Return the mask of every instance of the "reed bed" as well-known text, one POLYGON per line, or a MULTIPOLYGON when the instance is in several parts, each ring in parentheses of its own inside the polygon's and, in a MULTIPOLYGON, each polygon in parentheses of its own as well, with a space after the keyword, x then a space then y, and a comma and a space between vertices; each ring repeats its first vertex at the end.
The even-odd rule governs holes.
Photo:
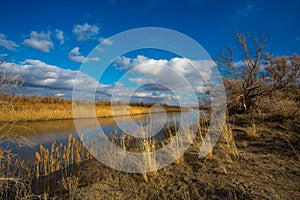
POLYGON ((8 152, 8 151, 0 149, 0 199, 26 199, 30 197, 34 197, 36 198, 43 194, 49 194, 53 191, 61 190, 60 186, 56 186, 58 181, 62 183, 62 180, 66 181, 68 176, 78 175, 80 172, 80 168, 82 163, 92 158, 88 151, 86 150, 81 142, 70 134, 66 145, 61 144, 57 144, 56 140, 53 140, 50 150, 41 145, 39 151, 35 153, 35 159, 34 163, 25 163, 25 161, 20 159, 17 155, 8 152))
MULTIPOLYGON (((10 109, 10 115, 12 115, 15 121, 33 121, 54 120, 69 119, 73 119, 72 104, 56 104, 34 103, 13 103, 13 109, 10 109)), ((95 107, 96 117, 107 117, 128 115, 147 114, 150 109, 145 107, 127 106, 122 105, 114 107, 115 111, 113 114, 111 106, 102 106, 96 105, 95 107)), ((94 110, 90 110, 88 106, 84 105, 80 105, 76 108, 80 111, 80 118, 91 118, 95 116, 94 110)), ((0 109, 0 122, 7 122, 8 119, 11 119, 6 115, 6 111, 4 109, 0 109)))
MULTIPOLYGON (((89 151, 88 152, 81 141, 70 134, 67 139, 66 144, 58 143, 55 139, 49 148, 40 144, 39 151, 35 153, 35 160, 33 165, 27 165, 19 159, 0 152, 1 177, 10 178, 15 178, 20 181, 11 184, 12 181, 7 179, 0 182, 2 187, 1 194, 2 199, 10 199, 17 194, 11 191, 18 191, 18 195, 24 199, 31 197, 45 198, 52 195, 63 194, 67 191, 70 197, 75 193, 82 181, 81 176, 84 164, 99 153, 103 153, 112 154, 112 150, 103 145, 99 150, 99 145, 94 138, 91 143, 87 143, 89 151), (21 188, 20 183, 21 179, 25 189, 21 191, 17 190, 16 187, 21 188)), ((133 163, 143 171, 153 170, 141 174, 142 178, 145 182, 149 182, 157 178, 159 175, 155 158, 155 151, 163 147, 168 144, 172 144, 174 151, 166 152, 176 160, 175 164, 182 165, 186 162, 183 155, 182 145, 186 143, 193 143, 191 147, 199 147, 205 134, 205 129, 200 125, 196 125, 186 124, 180 131, 176 125, 167 125, 160 136, 154 137, 147 137, 150 130, 144 129, 142 134, 145 138, 140 138, 123 133, 114 132, 105 136, 105 138, 98 136, 98 140, 110 141, 124 150, 139 153, 143 155, 143 159, 142 163, 133 163), (182 139, 176 139, 176 134, 182 134, 186 137, 182 139), (154 152, 153 156, 148 155, 154 152), (146 166, 147 169, 141 169, 146 166)), ((122 165, 123 160, 118 160, 119 164, 122 165)), ((235 141, 231 141, 226 145, 230 145, 235 141)), ((208 123, 205 119, 204 122, 208 123)))
MULTIPOLYGON (((13 116, 14 121, 37 121, 52 120, 73 119, 72 104, 58 104, 36 103, 20 103, 16 102, 18 103, 13 103, 13 108, 10 109, 9 115, 13 116)), ((91 118, 95 116, 101 118, 105 117, 122 116, 132 115, 147 114, 149 113, 149 107, 134 106, 122 105, 114 106, 114 113, 111 106, 93 105, 95 109, 95 112, 92 110, 90 105, 78 105, 76 109, 80 112, 80 118, 91 118)), ((8 122, 11 118, 7 116, 7 111, 0 106, 0 123, 8 122)), ((171 112, 180 111, 180 108, 168 107, 166 112, 171 112)))
MULTIPOLYGON (((98 117, 105 117, 120 116, 144 114, 148 114, 150 108, 154 104, 140 102, 140 103, 131 102, 129 103, 120 102, 102 101, 92 102, 94 101, 80 100, 74 100, 55 97, 27 96, 10 95, 6 95, 2 94, 0 97, 1 106, 0 104, 0 123, 5 123, 10 122, 12 118, 14 122, 23 121, 38 121, 49 120, 70 119, 74 118, 72 110, 72 104, 76 104, 76 109, 80 115, 75 117, 85 118, 98 117)), ((184 108, 176 106, 170 106, 163 103, 162 107, 164 107, 167 112, 177 112, 184 108)), ((183 109, 189 109, 188 107, 183 109)))

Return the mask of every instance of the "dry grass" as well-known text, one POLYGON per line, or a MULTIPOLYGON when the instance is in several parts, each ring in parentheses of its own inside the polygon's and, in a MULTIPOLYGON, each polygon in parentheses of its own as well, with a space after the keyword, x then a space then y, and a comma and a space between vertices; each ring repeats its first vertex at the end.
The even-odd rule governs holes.
POLYGON ((32 180, 31 169, 26 166, 24 161, 20 160, 20 158, 16 155, 11 153, 7 150, 0 149, 0 199, 28 199, 33 196, 32 193, 30 184, 32 180))
MULTIPOLYGON (((0 122, 10 123, 12 118, 16 121, 41 121, 46 120, 69 119, 73 119, 72 104, 56 104, 42 103, 20 102, 13 102, 8 109, 8 107, 0 107, 0 122)), ((77 104, 76 109, 80 114, 80 118, 90 118, 94 117, 96 112, 96 117, 106 117, 119 116, 134 115, 145 114, 149 113, 149 107, 136 106, 120 105, 114 106, 114 113, 112 110, 111 106, 106 105, 82 104, 77 104), (95 113, 94 109, 95 107, 95 113)), ((176 107, 166 107, 167 112, 180 111, 180 108, 176 107)))
MULTIPOLYGON (((57 104, 35 103, 14 103, 13 105, 14 109, 10 109, 10 113, 13 117, 15 121, 39 121, 46 120, 67 119, 72 119, 73 117, 72 108, 72 104, 57 104)), ((129 114, 133 115, 142 114, 148 113, 148 108, 144 107, 126 106, 116 106, 114 109, 117 111, 113 114, 110 106, 100 106, 96 105, 95 108, 97 117, 107 117, 129 115, 129 114)), ((94 116, 93 110, 90 110, 88 106, 84 105, 80 105, 76 108, 80 111, 82 118, 90 118, 94 116)), ((0 122, 7 122, 8 118, 5 110, 1 109, 0 112, 1 113, 0 118, 0 122)))
POLYGON ((66 145, 56 144, 55 140, 53 141, 50 149, 45 148, 44 146, 40 145, 40 151, 35 153, 35 160, 33 165, 30 163, 26 163, 17 156, 6 151, 0 150, 0 199, 28 199, 42 197, 47 197, 57 191, 61 190, 61 187, 68 191, 70 195, 74 193, 78 185, 79 178, 74 179, 80 172, 80 168, 82 163, 92 158, 90 154, 85 149, 82 143, 80 142, 70 134, 66 145), (60 182, 62 186, 56 186, 56 182, 60 182))
POLYGON ((292 98, 287 96, 288 97, 283 96, 281 96, 285 94, 278 93, 272 97, 263 98, 259 103, 259 110, 263 113, 265 113, 266 117, 271 116, 281 116, 286 119, 286 118, 293 117, 300 117, 299 104, 296 100, 292 98))
POLYGON ((64 189, 68 191, 69 195, 69 196, 72 200, 74 196, 79 185, 79 177, 73 176, 69 176, 71 177, 66 177, 66 178, 64 177, 62 178, 61 183, 64 189))
MULTIPOLYGON (((130 174, 114 170, 101 164, 90 156, 76 139, 71 134, 66 145, 57 144, 54 140, 49 150, 42 146, 36 154, 35 167, 27 172, 31 179, 36 184, 39 179, 39 185, 35 184, 27 184, 25 188, 29 190, 27 196, 42 197, 61 199, 79 199, 83 198, 98 199, 207 199, 249 199, 266 198, 279 199, 287 195, 291 195, 298 187, 295 181, 300 180, 299 174, 300 170, 298 165, 299 159, 299 149, 295 144, 298 140, 293 139, 294 134, 280 134, 270 127, 269 131, 260 124, 248 127, 232 128, 232 124, 226 123, 219 141, 211 154, 203 159, 198 159, 198 151, 206 134, 208 120, 203 118, 197 128, 195 139, 190 147, 178 161, 163 169, 141 174, 130 174), (259 137, 252 137, 252 140, 238 138, 238 134, 248 134, 247 130, 256 132, 259 137), (276 143, 266 145, 269 138, 276 143), (39 190, 31 187, 39 186, 39 190), (278 157, 274 152, 281 153, 278 157), (270 154, 265 153, 269 149, 270 154)), ((115 133, 110 136, 110 140, 125 150, 145 154, 145 163, 155 168, 156 164, 152 158, 146 155, 156 149, 160 148, 165 144, 171 142, 173 137, 177 134, 174 127, 167 127, 166 137, 157 143, 150 139, 137 140, 131 136, 123 135, 119 136, 115 133)), ((183 129, 186 133, 186 141, 172 141, 179 146, 183 142, 191 142, 191 134, 196 132, 187 124, 183 129)), ((15 159, 7 159, 9 156, 3 156, 7 161, 17 163, 15 159)), ((173 152, 173 156, 177 156, 178 152, 173 152)), ((102 149, 110 154, 109 149, 102 149)), ((147 136, 147 129, 143 134, 147 136)), ((16 185, 9 190, 16 189, 16 185)), ((4 178, 10 179, 11 175, 4 178)), ((300 195, 295 192, 295 196, 300 195)))
MULTIPOLYGON (((20 168, 21 162, 8 154, 0 152, 2 172, 0 180, 2 185, 2 199, 12 199, 7 194, 29 199, 32 197, 64 199, 68 198, 73 199, 89 198, 94 199, 265 199, 300 198, 298 182, 300 181, 299 154, 299 145, 300 140, 297 127, 299 107, 293 99, 278 99, 275 104, 275 100, 264 101, 265 105, 261 108, 261 114, 248 115, 241 115, 238 120, 227 119, 220 138, 213 151, 203 159, 199 159, 198 152, 203 143, 203 138, 207 137, 207 129, 210 118, 203 116, 195 128, 188 124, 183 128, 184 140, 179 140, 174 137, 179 133, 175 125, 166 128, 166 135, 160 140, 154 141, 153 138, 141 139, 124 134, 119 136, 116 132, 106 138, 125 150, 128 151, 141 153, 144 157, 143 163, 135 163, 140 167, 148 166, 147 169, 155 169, 157 164, 154 158, 148 154, 173 142, 175 149, 169 154, 178 160, 163 169, 140 174, 132 174, 117 171, 101 164, 88 153, 80 142, 70 134, 66 145, 58 144, 54 140, 49 150, 40 145, 40 151, 36 153, 36 160, 33 168, 28 168, 23 164, 20 168), (193 142, 189 149, 180 157, 180 147, 187 142, 193 142), (19 169, 26 174, 26 178, 14 176, 19 169), (280 123, 274 119, 277 115, 281 116, 280 123), (196 132, 195 139, 191 136, 196 132)), ((114 153, 103 145, 102 151, 108 154, 114 153)), ((128 111, 121 105, 117 112, 123 113, 128 111)), ((140 134, 147 136, 149 130, 145 130, 140 134)), ((102 113, 110 113, 103 107, 102 113)), ((120 166, 124 161, 118 160, 120 166)))

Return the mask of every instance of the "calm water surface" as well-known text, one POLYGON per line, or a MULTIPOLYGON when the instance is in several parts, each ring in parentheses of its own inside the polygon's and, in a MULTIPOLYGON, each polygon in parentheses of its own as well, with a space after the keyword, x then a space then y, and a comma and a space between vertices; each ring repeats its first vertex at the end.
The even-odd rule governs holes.
MULTIPOLYGON (((112 117, 108 118, 97 118, 97 124, 95 124, 95 120, 89 119, 81 119, 76 121, 76 124, 80 124, 80 132, 88 134, 90 136, 97 135, 99 132, 99 125, 104 133, 108 135, 115 132, 119 134, 124 132, 128 133, 137 132, 136 127, 152 127, 154 133, 161 132, 164 128, 166 124, 180 124, 181 122, 186 125, 196 124, 199 116, 199 111, 191 111, 189 112, 177 112, 164 114, 158 113, 151 114, 151 118, 147 115, 141 115, 117 117, 118 124, 122 126, 123 130, 121 130, 112 117)), ((69 134, 71 134, 75 137, 79 138, 74 121, 75 120, 55 120, 51 121, 29 122, 21 124, 21 127, 15 130, 28 137, 32 144, 30 147, 26 146, 19 147, 19 146, 9 143, 10 147, 13 147, 13 152, 19 154, 21 159, 29 162, 35 160, 35 152, 39 151, 40 144, 50 149, 52 141, 56 139, 56 146, 61 143, 66 145, 69 134)), ((1 146, 6 146, 9 144, 1 142, 1 146)))

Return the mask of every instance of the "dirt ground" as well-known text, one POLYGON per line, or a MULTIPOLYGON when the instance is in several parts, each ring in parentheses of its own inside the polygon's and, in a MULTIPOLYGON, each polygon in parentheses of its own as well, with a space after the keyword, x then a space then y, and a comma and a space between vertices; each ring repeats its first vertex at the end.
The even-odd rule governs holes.
POLYGON ((95 160, 92 161, 85 166, 85 172, 80 175, 80 182, 77 189, 71 193, 66 193, 64 197, 70 197, 74 199, 268 199, 272 200, 277 199, 300 199, 300 159, 299 155, 300 149, 300 143, 299 126, 294 122, 284 122, 280 123, 274 119, 266 120, 262 123, 258 123, 253 127, 242 119, 236 118, 231 120, 230 125, 234 137, 230 141, 222 136, 213 150, 212 154, 203 159, 199 159, 197 153, 197 148, 193 145, 185 153, 183 157, 182 162, 173 164, 163 169, 157 171, 156 175, 148 174, 149 180, 147 183, 141 174, 130 174, 117 171, 107 167, 95 160))

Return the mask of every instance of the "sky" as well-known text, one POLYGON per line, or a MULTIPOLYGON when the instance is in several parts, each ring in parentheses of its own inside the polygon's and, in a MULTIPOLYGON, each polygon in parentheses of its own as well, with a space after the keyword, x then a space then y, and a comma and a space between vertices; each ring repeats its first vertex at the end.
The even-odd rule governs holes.
MULTIPOLYGON (((266 33, 270 38, 265 50, 275 55, 289 55, 295 52, 300 54, 300 28, 299 24, 300 14, 300 2, 296 0, 283 1, 279 0, 270 1, 266 0, 219 1, 205 0, 176 1, 172 0, 151 0, 147 1, 133 0, 65 1, 1 0, 0 25, 0 55, 8 56, 6 62, 0 66, 0 70, 5 70, 9 73, 20 73, 25 82, 23 86, 14 92, 27 95, 47 95, 71 98, 74 84, 83 84, 96 87, 95 99, 110 99, 115 88, 118 94, 116 98, 122 100, 130 97, 134 101, 176 103, 180 98, 184 99, 186 95, 176 96, 171 88, 176 85, 179 93, 187 90, 185 83, 181 81, 180 76, 187 77, 195 94, 199 95, 207 93, 207 82, 204 77, 196 79, 190 65, 194 63, 201 68, 203 72, 202 76, 211 76, 213 72, 209 60, 200 58, 195 60, 177 55, 172 52, 166 52, 159 50, 148 49, 130 52, 124 55, 119 55, 111 65, 107 67, 102 77, 98 79, 91 74, 80 72, 82 64, 105 61, 103 52, 115 45, 111 37, 124 31, 144 27, 160 27, 175 30, 188 36, 200 44, 211 57, 215 57, 218 52, 230 45, 236 47, 234 32, 239 32, 257 35, 266 33), (98 48, 99 53, 92 56, 88 56, 91 51, 98 48), (102 48, 96 46, 101 43, 102 48), (120 80, 123 75, 128 76, 120 80)), ((82 93, 82 98, 89 97, 91 92, 82 93)), ((88 92, 90 88, 83 88, 81 89, 88 92)))

